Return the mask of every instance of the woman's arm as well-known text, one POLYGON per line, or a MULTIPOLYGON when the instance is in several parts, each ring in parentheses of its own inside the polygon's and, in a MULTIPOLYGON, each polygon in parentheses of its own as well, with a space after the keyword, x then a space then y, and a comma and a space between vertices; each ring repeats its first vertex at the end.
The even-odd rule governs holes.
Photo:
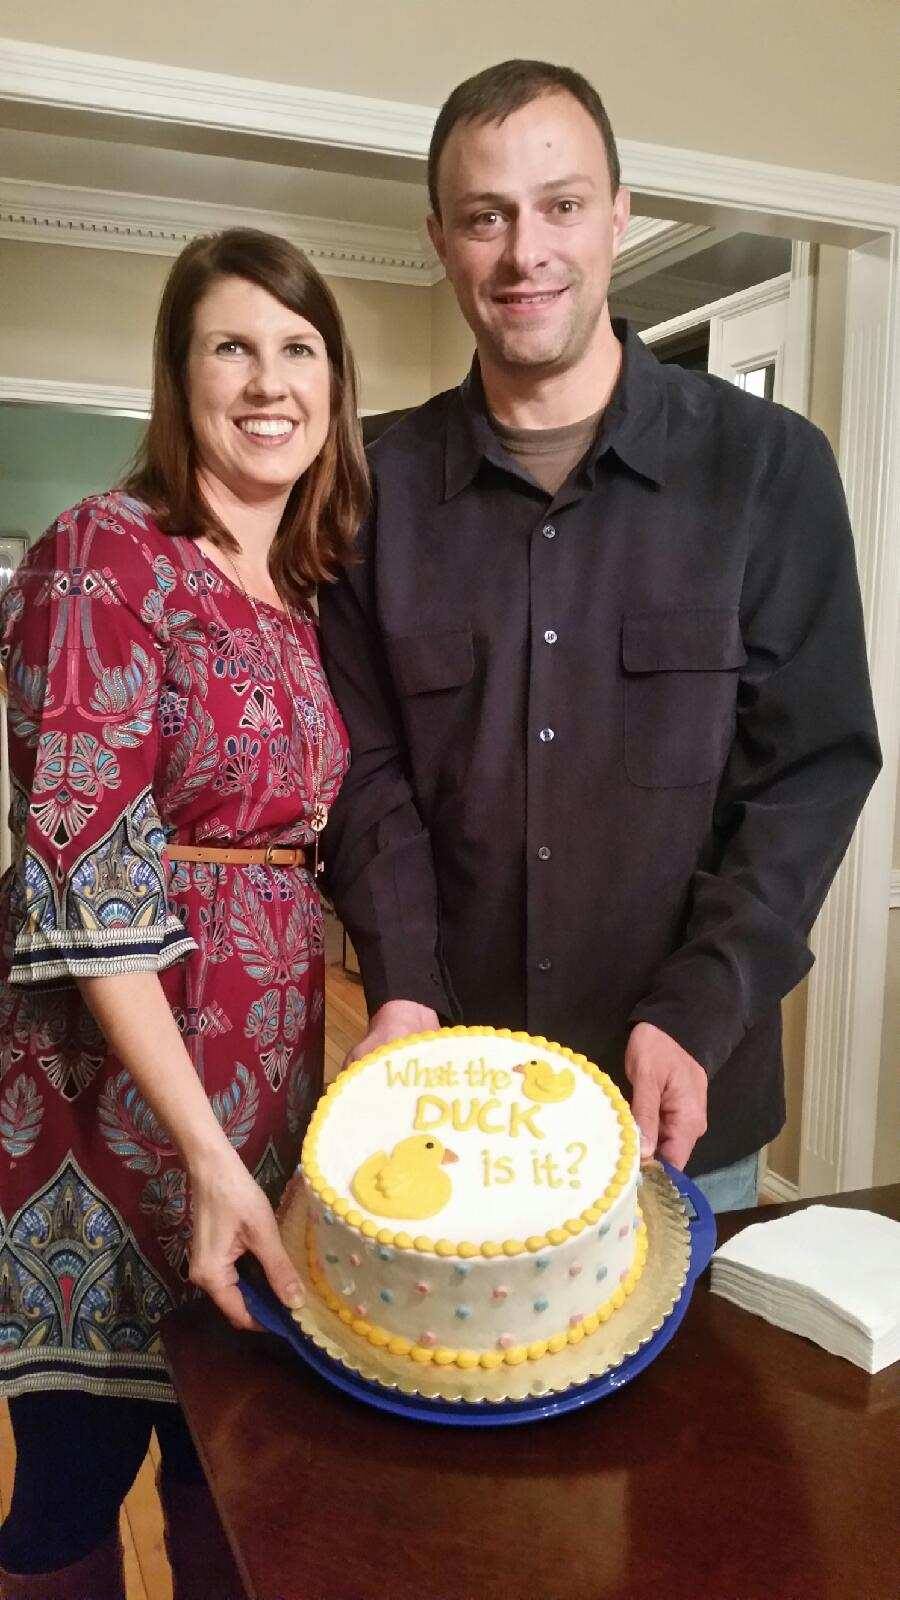
POLYGON ((220 1127, 186 1049, 156 972, 136 973, 77 979, 83 997, 109 1044, 180 1151, 189 1175, 193 1204, 193 1233, 190 1280, 205 1290, 235 1327, 249 1330, 257 1326, 246 1309, 237 1284, 236 1260, 247 1250, 258 1258, 275 1293, 283 1303, 296 1309, 304 1300, 296 1270, 283 1246, 271 1206, 220 1127))

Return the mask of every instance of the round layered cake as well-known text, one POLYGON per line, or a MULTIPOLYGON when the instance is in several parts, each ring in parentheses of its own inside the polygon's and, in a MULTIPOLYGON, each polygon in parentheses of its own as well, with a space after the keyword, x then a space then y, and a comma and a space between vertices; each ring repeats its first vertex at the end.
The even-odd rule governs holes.
POLYGON ((543 1039, 504 1030, 459 1027, 408 1037, 376 1050, 341 1074, 318 1103, 304 1143, 301 1166, 308 1197, 307 1251, 311 1283, 330 1309, 359 1336, 415 1362, 488 1369, 543 1357, 580 1341, 612 1317, 638 1282, 646 1254, 646 1236, 638 1202, 639 1140, 629 1107, 611 1079, 585 1058, 543 1039))

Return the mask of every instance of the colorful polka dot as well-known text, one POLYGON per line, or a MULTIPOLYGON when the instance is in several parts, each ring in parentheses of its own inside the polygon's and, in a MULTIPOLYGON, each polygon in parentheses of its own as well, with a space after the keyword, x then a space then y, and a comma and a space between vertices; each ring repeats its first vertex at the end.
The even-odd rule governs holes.
POLYGON ((535 1268, 539 1271, 544 1271, 550 1266, 549 1258, 544 1257, 540 1257, 535 1259, 535 1268))
POLYGON ((431 1291, 431 1287, 426 1281, 418 1281, 415 1286, 415 1292, 421 1296, 427 1296, 431 1291))
POLYGON ((339 1260, 338 1254, 333 1253, 326 1253, 325 1259, 328 1264, 337 1264, 339 1260))
POLYGON ((432 1331, 425 1331, 419 1337, 418 1343, 425 1348, 434 1348, 437 1344, 437 1335, 432 1331))
POLYGON ((324 1208, 322 1214, 322 1219, 325 1224, 331 1226, 334 1221, 334 1213, 328 1208, 324 1208))
POLYGON ((507 1350, 513 1347, 515 1341, 512 1335, 505 1333, 500 1336, 497 1340, 497 1347, 502 1350, 507 1350))
POLYGON ((361 1263, 361 1257, 356 1253, 352 1253, 349 1257, 349 1264, 354 1268, 358 1268, 361 1263))
POLYGON ((354 1292, 356 1286, 353 1281, 349 1281, 341 1286, 341 1294, 348 1297, 354 1292))
POLYGON ((608 1269, 604 1264, 598 1267, 596 1274, 596 1280, 599 1282, 604 1280, 608 1274, 608 1269))
POLYGON ((376 1249, 376 1254, 379 1259, 383 1261, 389 1261, 393 1259, 393 1251, 388 1247, 380 1244, 376 1249))
POLYGON ((583 1269, 581 1263, 573 1263, 569 1268, 569 1272, 568 1274, 570 1278, 577 1278, 581 1274, 583 1269))
POLYGON ((386 1304, 392 1304, 394 1301, 394 1296, 392 1291, 386 1288, 379 1291, 379 1298, 386 1304))
POLYGON ((570 1315, 569 1322, 569 1327, 573 1328, 580 1325, 584 1319, 584 1314, 581 1313, 570 1315))
POLYGON ((541 1313, 547 1310, 549 1306, 549 1302, 548 1299, 542 1297, 533 1302, 533 1309, 537 1312, 541 1313))
POLYGON ((640 1218, 637 1216, 635 1216, 632 1226, 634 1231, 638 1231, 640 1224, 640 1218))
POLYGON ((628 1275, 628 1269, 623 1269, 619 1275, 619 1281, 620 1283, 625 1280, 628 1275))
POLYGON ((509 1290, 507 1286, 499 1285, 492 1290, 492 1299, 499 1302, 505 1301, 509 1294, 509 1290))
POLYGON ((598 1237, 603 1238, 610 1232, 610 1225, 608 1221, 602 1224, 598 1231, 598 1237))
POLYGON ((364 1303, 357 1303, 354 1307, 354 1311, 357 1317, 364 1318, 368 1315, 368 1306, 364 1303))
POLYGON ((466 1320, 472 1315, 472 1308, 466 1305, 460 1305, 455 1308, 455 1315, 458 1320, 466 1320))
POLYGON ((471 1269, 469 1265, 464 1263, 457 1263, 454 1267, 454 1276, 459 1279, 463 1279, 468 1276, 471 1269))

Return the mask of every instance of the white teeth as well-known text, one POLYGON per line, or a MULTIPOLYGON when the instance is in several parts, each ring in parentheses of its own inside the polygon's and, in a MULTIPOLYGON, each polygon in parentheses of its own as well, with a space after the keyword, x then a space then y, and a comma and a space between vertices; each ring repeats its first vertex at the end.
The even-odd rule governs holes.
POLYGON ((288 419, 251 418, 239 420, 238 425, 243 432, 255 435, 266 436, 279 436, 288 434, 292 431, 293 425, 288 419))

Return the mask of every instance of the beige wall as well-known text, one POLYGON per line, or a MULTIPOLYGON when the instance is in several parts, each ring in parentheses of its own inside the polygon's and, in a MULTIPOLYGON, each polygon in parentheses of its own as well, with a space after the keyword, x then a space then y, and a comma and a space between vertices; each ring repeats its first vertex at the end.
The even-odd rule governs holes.
POLYGON ((891 0, 757 0, 751 5, 723 5, 721 0, 698 0, 676 7, 668 0, 627 0, 598 8, 595 0, 569 0, 561 7, 538 0, 457 0, 452 10, 406 0, 344 0, 339 13, 323 0, 292 7, 279 0, 256 0, 252 6, 197 0, 190 7, 170 0, 130 7, 117 0, 45 0, 34 8, 0 0, 0 35, 97 52, 436 106, 459 79, 512 55, 548 58, 575 66, 596 80, 620 136, 895 182, 898 129, 890 114, 895 98, 891 0))
MULTIPOLYGON (((0 240, 0 278, 3 306, 0 318, 0 375, 149 388, 152 335, 158 301, 171 261, 160 257, 0 240)), ((337 278, 330 281, 345 318, 361 374, 361 405, 368 410, 387 410, 420 403, 431 393, 430 289, 337 278)))
POLYGON ((474 348, 474 340, 470 329, 459 311, 454 293, 447 280, 443 280, 431 289, 431 365, 432 393, 439 393, 458 384, 470 367, 474 348))

